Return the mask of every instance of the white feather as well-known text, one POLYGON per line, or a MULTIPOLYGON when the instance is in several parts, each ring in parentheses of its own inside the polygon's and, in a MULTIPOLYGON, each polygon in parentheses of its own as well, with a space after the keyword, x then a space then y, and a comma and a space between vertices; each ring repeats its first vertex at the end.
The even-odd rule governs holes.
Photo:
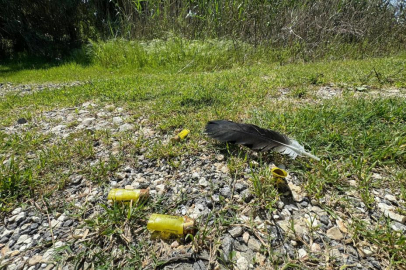
POLYGON ((294 159, 299 155, 304 155, 313 158, 317 160, 321 160, 319 158, 305 151, 304 147, 295 140, 290 139, 291 143, 290 145, 286 145, 286 144, 274 148, 274 150, 282 154, 284 154, 288 155, 293 159, 294 159))

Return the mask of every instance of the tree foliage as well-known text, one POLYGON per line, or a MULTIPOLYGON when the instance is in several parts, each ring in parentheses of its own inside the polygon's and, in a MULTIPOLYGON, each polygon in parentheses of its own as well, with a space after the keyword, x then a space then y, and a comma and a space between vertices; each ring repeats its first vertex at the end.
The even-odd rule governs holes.
POLYGON ((165 38, 170 32, 188 39, 223 38, 245 41, 255 45, 264 44, 276 47, 293 46, 300 46, 309 52, 316 48, 334 43, 371 44, 384 50, 390 47, 403 48, 406 40, 406 23, 405 0, 307 0, 303 1, 287 0, 114 0, 0 0, 0 47, 0 56, 12 55, 19 52, 27 52, 33 55, 59 57, 78 47, 89 39, 103 39, 121 37, 128 39, 144 39, 165 38))

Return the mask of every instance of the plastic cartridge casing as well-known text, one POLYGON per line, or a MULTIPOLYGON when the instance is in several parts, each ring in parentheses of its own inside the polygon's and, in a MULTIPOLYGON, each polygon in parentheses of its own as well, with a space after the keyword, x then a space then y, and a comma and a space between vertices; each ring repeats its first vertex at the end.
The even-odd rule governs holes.
POLYGON ((178 137, 181 139, 179 140, 183 140, 190 132, 190 130, 186 129, 182 130, 178 135, 178 137))
POLYGON ((163 232, 180 235, 193 234, 194 232, 194 220, 188 217, 166 215, 162 214, 152 214, 149 219, 147 225, 148 230, 153 231, 158 231, 163 232))
POLYGON ((275 167, 271 170, 273 177, 278 178, 285 178, 287 176, 287 172, 284 170, 277 167, 275 167))
POLYGON ((109 192, 108 196, 108 200, 118 201, 127 202, 132 200, 136 202, 140 199, 142 199, 148 197, 149 193, 150 192, 146 189, 113 189, 109 192))

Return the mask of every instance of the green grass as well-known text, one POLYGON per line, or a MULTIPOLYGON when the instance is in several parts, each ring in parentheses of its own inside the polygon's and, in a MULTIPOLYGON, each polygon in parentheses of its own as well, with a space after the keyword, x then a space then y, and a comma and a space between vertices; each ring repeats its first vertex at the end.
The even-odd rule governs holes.
MULTIPOLYGON (((0 127, 8 127, 22 117, 33 118, 43 111, 76 106, 88 101, 104 105, 111 104, 125 108, 134 117, 147 116, 149 123, 157 126, 159 135, 172 134, 185 127, 191 130, 191 135, 185 143, 169 144, 143 137, 136 141, 127 133, 113 135, 106 132, 79 133, 55 142, 35 128, 24 132, 18 136, 10 136, 0 129, 0 207, 6 212, 31 198, 50 197, 53 193, 63 189, 70 173, 78 171, 96 184, 104 185, 122 164, 137 161, 130 159, 142 150, 146 157, 161 163, 163 159, 175 170, 179 167, 184 156, 195 155, 220 148, 226 155, 231 176, 236 179, 244 174, 245 169, 251 167, 250 178, 255 201, 252 206, 255 211, 273 212, 279 191, 265 181, 271 177, 267 163, 284 164, 304 181, 302 187, 314 201, 322 200, 327 193, 333 199, 323 206, 330 212, 352 212, 351 202, 342 197, 348 190, 357 192, 361 201, 371 210, 375 207, 372 189, 401 190, 400 199, 406 200, 405 180, 406 170, 406 98, 373 96, 369 91, 379 91, 384 95, 389 87, 406 87, 405 55, 374 59, 325 61, 308 63, 279 63, 260 55, 251 54, 246 62, 241 55, 228 50, 231 43, 217 44, 212 48, 191 42, 186 52, 180 52, 176 43, 150 45, 119 43, 123 50, 130 50, 126 56, 114 51, 114 44, 94 44, 95 56, 92 64, 82 65, 73 62, 51 67, 18 69, 10 64, 1 66, 1 82, 26 83, 65 82, 76 80, 87 80, 87 84, 55 90, 46 90, 23 96, 8 94, 0 100, 0 127), (207 139, 202 133, 205 123, 209 120, 222 118, 252 123, 288 134, 303 144, 323 161, 317 162, 304 158, 293 160, 278 154, 265 154, 259 158, 244 149, 209 143, 203 147, 199 142, 207 139), (111 156, 94 167, 87 166, 95 159, 93 141, 108 144, 114 135, 120 142, 118 156, 111 156), (332 84, 342 90, 342 96, 327 100, 318 100, 316 92, 319 88, 332 84), (365 94, 354 89, 362 84, 369 87, 365 94), (280 92, 282 88, 291 91, 282 100, 280 92), (378 172, 382 175, 382 179, 373 178, 372 174, 378 172), (168 58, 160 59, 159 55, 165 55, 171 50, 168 58), (145 56, 142 63, 138 59, 139 53, 145 56), (357 186, 351 186, 349 180, 356 180, 357 186)), ((78 264, 87 256, 95 257, 94 263, 101 267, 141 267, 146 259, 158 255, 142 250, 150 244, 142 242, 129 246, 121 237, 127 227, 142 228, 140 221, 149 213, 155 211, 170 212, 174 205, 167 205, 162 201, 127 210, 117 207, 105 207, 105 212, 87 224, 95 233, 94 240, 86 242, 87 248, 77 256, 78 264), (125 255, 119 256, 100 249, 110 239, 114 239, 113 245, 125 255), (118 258, 126 258, 121 262, 113 263, 118 258)), ((382 257, 390 261, 392 265, 405 265, 404 236, 398 236, 385 221, 376 227, 364 226, 361 220, 353 220, 353 240, 364 240, 382 245, 382 257)), ((192 241, 195 248, 209 247, 216 249, 222 231, 235 222, 236 208, 212 213, 215 223, 206 227, 192 241)), ((286 265, 299 263, 286 261, 286 265)), ((148 234, 142 229, 139 235, 148 234)), ((155 266, 163 262, 155 261, 155 266)))

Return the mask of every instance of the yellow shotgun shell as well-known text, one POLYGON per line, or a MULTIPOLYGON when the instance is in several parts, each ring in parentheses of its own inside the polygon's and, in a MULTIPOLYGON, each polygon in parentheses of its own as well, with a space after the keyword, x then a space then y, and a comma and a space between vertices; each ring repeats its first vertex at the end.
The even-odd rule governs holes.
POLYGON ((183 140, 190 132, 190 130, 186 129, 185 129, 181 131, 178 135, 181 140, 183 140))
POLYGON ((271 170, 273 177, 278 178, 285 178, 287 176, 287 172, 284 170, 277 167, 276 167, 271 170))
POLYGON ((151 231, 157 231, 174 234, 179 235, 193 234, 195 231, 195 221, 187 216, 175 216, 160 214, 152 214, 149 219, 147 225, 147 229, 151 231))
POLYGON ((140 199, 148 197, 149 193, 149 189, 111 189, 109 193, 107 198, 108 200, 119 201, 124 201, 124 202, 132 200, 136 202, 140 199))

